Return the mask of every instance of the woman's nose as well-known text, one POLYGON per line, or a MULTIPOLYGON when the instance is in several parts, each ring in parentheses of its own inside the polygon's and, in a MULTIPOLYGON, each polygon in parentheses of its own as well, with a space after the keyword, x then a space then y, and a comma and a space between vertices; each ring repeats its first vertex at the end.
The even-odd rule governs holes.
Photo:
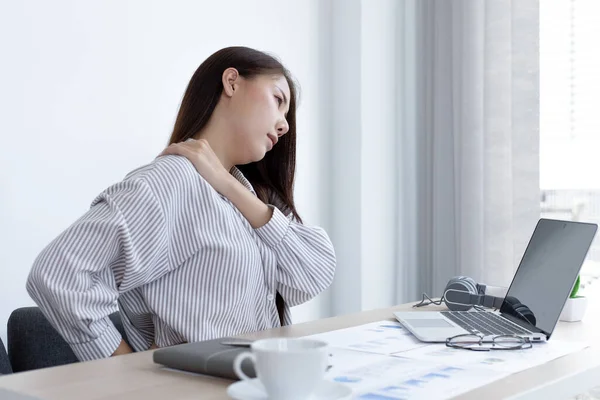
POLYGON ((288 125, 287 121, 281 121, 277 126, 277 130, 279 138, 280 137, 287 133, 289 129, 289 125, 288 125))

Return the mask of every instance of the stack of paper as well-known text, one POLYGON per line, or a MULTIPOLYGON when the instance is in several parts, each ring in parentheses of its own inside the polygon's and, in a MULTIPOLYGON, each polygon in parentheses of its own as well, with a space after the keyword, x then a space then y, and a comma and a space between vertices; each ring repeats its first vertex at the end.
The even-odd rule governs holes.
POLYGON ((326 341, 331 345, 333 368, 328 372, 327 379, 343 383, 352 388, 358 399, 388 400, 409 399, 446 399, 474 389, 509 375, 541 364, 587 347, 585 343, 562 342, 554 340, 541 344, 535 344, 532 349, 503 351, 478 352, 449 348, 442 344, 427 344, 419 341, 398 323, 386 320, 355 327, 308 336, 326 341))

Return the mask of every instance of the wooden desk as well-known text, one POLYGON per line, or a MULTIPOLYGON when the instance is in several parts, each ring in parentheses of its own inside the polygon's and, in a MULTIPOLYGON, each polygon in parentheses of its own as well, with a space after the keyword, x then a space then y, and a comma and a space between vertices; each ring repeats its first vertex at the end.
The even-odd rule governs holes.
MULTIPOLYGON (((139 400, 227 399, 226 388, 231 382, 226 380, 166 370, 152 362, 152 350, 113 358, 21 373, 0 377, 0 387, 39 397, 46 400, 117 399, 139 400)), ((513 375, 457 397, 461 400, 487 400, 511 398, 522 399, 565 399, 600 385, 600 346, 595 346, 513 375)), ((297 337, 349 327, 386 319, 393 320, 391 311, 411 310, 411 305, 403 305, 392 308, 364 312, 357 314, 332 318, 241 336, 254 339, 279 336, 297 337)), ((564 340, 597 340, 600 331, 592 318, 598 315, 597 307, 590 307, 586 315, 593 320, 576 323, 559 323, 554 337, 564 340)))

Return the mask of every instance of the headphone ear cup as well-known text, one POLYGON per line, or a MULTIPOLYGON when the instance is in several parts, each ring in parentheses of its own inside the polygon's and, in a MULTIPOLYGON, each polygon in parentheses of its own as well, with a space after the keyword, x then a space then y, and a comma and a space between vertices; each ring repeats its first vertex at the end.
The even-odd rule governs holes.
POLYGON ((527 319, 532 325, 536 325, 536 319, 532 311, 528 307, 521 303, 517 303, 519 304, 515 305, 515 309, 516 313, 521 315, 527 319))
MULTIPOLYGON (((523 319, 524 318, 533 325, 536 325, 536 318, 533 312, 527 306, 523 304, 514 297, 508 295, 505 299, 506 305, 506 312, 512 315, 517 318, 523 319)), ((505 306, 502 307, 503 311, 505 306)))
POLYGON ((452 285, 462 285, 469 293, 476 294, 478 293, 477 283, 470 277, 466 276, 458 276, 451 278, 448 283, 446 289, 452 285))
POLYGON ((467 285, 471 294, 477 294, 479 293, 477 284, 472 278, 468 277, 463 277, 462 281, 467 285))
POLYGON ((464 303, 464 301, 453 301, 452 291, 459 291, 471 294, 478 294, 477 286, 475 282, 472 278, 464 276, 459 276, 451 279, 448 283, 444 291, 443 298, 444 296, 444 302, 450 311, 467 311, 472 308, 472 305, 464 303), (447 291, 452 290, 449 292, 447 291), (455 304, 460 303, 462 304, 455 304))

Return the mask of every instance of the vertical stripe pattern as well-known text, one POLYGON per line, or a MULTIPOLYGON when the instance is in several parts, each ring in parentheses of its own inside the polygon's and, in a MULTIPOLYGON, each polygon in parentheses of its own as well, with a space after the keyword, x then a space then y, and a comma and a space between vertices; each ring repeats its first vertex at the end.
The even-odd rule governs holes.
MULTIPOLYGON (((36 258, 27 281, 27 291, 50 322, 70 345, 77 357, 82 361, 109 357, 121 342, 121 336, 107 316, 119 310, 130 343, 136 351, 146 350, 154 341, 160 347, 273 328, 280 325, 274 296, 279 292, 286 303, 283 324, 291 324, 289 308, 307 301, 327 288, 333 280, 336 261, 331 241, 321 228, 302 225, 273 205, 273 216, 264 227, 254 229, 232 203, 213 189, 197 172, 187 159, 177 156, 164 156, 130 173, 123 181, 108 188, 93 201, 90 210, 52 241, 36 258)), ((250 184, 240 171, 234 168, 231 174, 254 193, 250 184)))

